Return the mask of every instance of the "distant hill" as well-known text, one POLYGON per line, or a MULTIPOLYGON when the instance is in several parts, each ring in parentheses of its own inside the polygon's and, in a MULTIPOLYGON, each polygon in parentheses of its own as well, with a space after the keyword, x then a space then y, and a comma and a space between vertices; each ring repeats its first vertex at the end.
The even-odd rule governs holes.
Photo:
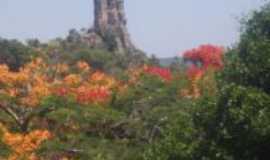
POLYGON ((161 65, 166 67, 171 65, 173 63, 182 63, 182 58, 178 57, 168 57, 164 58, 159 58, 160 63, 161 65))

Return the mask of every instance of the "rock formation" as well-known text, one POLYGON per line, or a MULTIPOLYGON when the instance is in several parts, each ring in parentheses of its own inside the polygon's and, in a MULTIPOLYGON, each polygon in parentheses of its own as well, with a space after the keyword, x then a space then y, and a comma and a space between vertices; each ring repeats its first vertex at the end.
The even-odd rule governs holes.
POLYGON ((124 0, 94 0, 94 26, 88 32, 88 37, 89 42, 93 47, 102 46, 102 45, 106 47, 110 50, 116 51, 120 53, 131 52, 129 51, 136 50, 130 39, 130 36, 127 29, 126 23, 127 23, 124 10, 124 0))

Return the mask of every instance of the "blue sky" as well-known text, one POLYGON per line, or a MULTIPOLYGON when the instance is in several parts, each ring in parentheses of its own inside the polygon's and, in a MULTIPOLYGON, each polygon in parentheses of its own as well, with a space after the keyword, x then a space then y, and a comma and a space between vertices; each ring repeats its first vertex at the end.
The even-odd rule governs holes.
MULTIPOLYGON (((210 43, 227 46, 234 44, 238 39, 240 26, 238 21, 243 15, 247 15, 252 10, 258 8, 264 3, 264 0, 126 0, 125 2, 128 21, 128 26, 133 40, 136 45, 150 54, 155 54, 160 57, 167 57, 174 56, 190 48, 195 47, 201 44, 210 43)), ((6 38, 16 38, 22 40, 30 38, 38 38, 44 41, 58 37, 62 37, 66 35, 69 29, 74 28, 78 29, 91 26, 93 19, 93 0, 0 0, 0 36, 6 38)))

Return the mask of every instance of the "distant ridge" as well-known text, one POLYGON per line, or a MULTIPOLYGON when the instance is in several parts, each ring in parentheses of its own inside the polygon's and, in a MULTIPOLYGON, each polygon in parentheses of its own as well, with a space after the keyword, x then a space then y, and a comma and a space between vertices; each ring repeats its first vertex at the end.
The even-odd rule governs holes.
POLYGON ((165 67, 166 67, 170 66, 172 63, 182 63, 182 58, 180 57, 167 57, 163 58, 159 58, 160 64, 165 67))

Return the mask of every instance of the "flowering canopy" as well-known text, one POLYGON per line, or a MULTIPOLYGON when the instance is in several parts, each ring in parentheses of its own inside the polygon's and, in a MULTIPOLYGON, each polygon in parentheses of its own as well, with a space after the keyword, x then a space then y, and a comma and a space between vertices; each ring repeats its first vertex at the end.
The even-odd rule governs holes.
POLYGON ((114 78, 105 74, 101 72, 97 71, 84 77, 78 74, 71 74, 64 77, 63 82, 60 82, 53 88, 54 92, 57 96, 68 97, 74 97, 78 103, 82 104, 99 103, 105 102, 109 99, 113 89, 117 88, 119 84, 114 78))
POLYGON ((144 69, 145 73, 146 73, 160 77, 162 80, 167 81, 168 81, 172 80, 172 75, 171 71, 167 68, 163 68, 155 66, 145 66, 144 69))
POLYGON ((223 55, 224 49, 221 47, 216 46, 212 45, 202 45, 197 48, 189 50, 185 52, 184 53, 184 59, 187 60, 191 61, 195 64, 199 62, 202 66, 200 67, 204 70, 209 69, 207 68, 212 67, 215 69, 219 69, 223 67, 223 63, 222 58, 223 60, 223 55))
POLYGON ((25 134, 17 133, 13 133, 8 130, 3 124, 0 124, 0 131, 3 132, 3 142, 9 146, 13 152, 8 158, 8 160, 16 160, 21 159, 34 160, 38 160, 38 158, 34 152, 42 143, 52 137, 51 133, 49 131, 45 130, 35 130, 29 133, 25 134))
POLYGON ((0 95, 10 97, 17 100, 13 102, 18 106, 26 108, 33 108, 38 107, 42 99, 47 96, 57 94, 55 95, 61 96, 72 95, 80 103, 94 103, 98 102, 105 101, 110 97, 111 91, 113 88, 117 87, 118 83, 114 78, 103 73, 98 71, 92 71, 90 67, 87 63, 81 61, 76 64, 75 68, 77 72, 71 72, 75 69, 71 70, 66 64, 57 64, 49 66, 45 63, 39 58, 21 68, 18 72, 14 72, 10 71, 6 65, 0 65, 0 95))
POLYGON ((185 60, 191 62, 191 64, 187 69, 186 73, 191 83, 191 89, 182 91, 183 95, 187 97, 193 97, 197 98, 200 97, 200 91, 197 84, 207 70, 211 69, 215 71, 223 68, 223 55, 224 49, 221 47, 216 46, 212 45, 202 45, 197 48, 192 49, 185 52, 183 56, 185 60))
POLYGON ((210 68, 215 69, 213 70, 218 70, 222 68, 223 68, 223 55, 224 49, 221 47, 216 46, 212 45, 202 45, 197 48, 192 49, 185 52, 184 51, 184 56, 183 56, 186 61, 190 61, 193 63, 189 67, 187 71, 187 75, 191 78, 195 77, 202 76, 204 72, 210 68), (197 76, 195 75, 193 74, 197 74, 197 76))
POLYGON ((8 67, 5 65, 0 65, 0 84, 1 88, 0 91, 0 95, 3 95, 17 99, 16 104, 22 106, 26 107, 30 107, 32 108, 38 106, 42 98, 49 95, 50 93, 48 80, 48 76, 44 73, 44 68, 47 68, 47 64, 43 63, 41 59, 36 59, 30 63, 25 66, 21 68, 19 72, 14 72, 10 71, 8 67))

